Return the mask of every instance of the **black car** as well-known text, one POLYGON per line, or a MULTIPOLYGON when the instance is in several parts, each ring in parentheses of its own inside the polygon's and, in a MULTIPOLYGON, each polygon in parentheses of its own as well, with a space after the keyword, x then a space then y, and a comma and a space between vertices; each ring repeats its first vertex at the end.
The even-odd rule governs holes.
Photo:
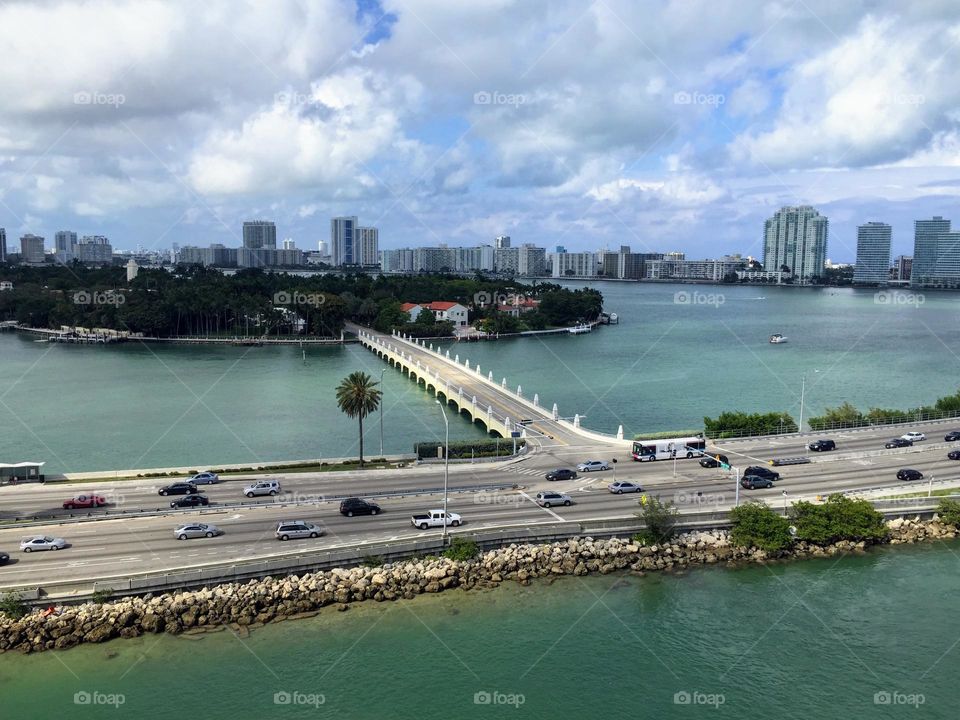
POLYGON ((162 496, 173 495, 180 495, 195 494, 199 492, 197 486, 191 483, 182 482, 180 483, 174 483, 159 489, 158 494, 162 496))
POLYGON ((923 473, 915 469, 905 468, 899 470, 896 476, 898 480, 905 481, 911 481, 923 479, 923 473))
POLYGON ((951 442, 960 440, 960 431, 949 431, 944 437, 944 441, 951 442))
POLYGON ((724 455, 715 455, 705 454, 700 458, 699 463, 703 468, 715 468, 724 465, 729 465, 729 458, 724 455))
POLYGON ((888 449, 905 447, 909 447, 913 445, 912 441, 901 438, 894 438, 886 443, 884 447, 888 449))
POLYGON ((770 488, 774 487, 772 479, 766 477, 762 477, 754 475, 747 475, 742 478, 741 482, 741 486, 746 489, 770 488))
POLYGON ((808 449, 812 451, 831 451, 836 449, 836 444, 834 440, 828 439, 819 439, 809 444, 808 449))
POLYGON ((348 517, 367 514, 372 515, 376 515, 381 512, 380 506, 372 502, 359 498, 348 498, 341 501, 340 508, 340 513, 348 517))
POLYGON ((960 450, 953 450, 948 453, 947 458, 953 460, 960 460, 960 450))
POLYGON ((746 468, 743 474, 745 477, 750 476, 763 478, 771 481, 780 480, 780 473, 761 466, 751 466, 746 468))
POLYGON ((4 565, 8 563, 9 559, 9 555, 5 552, 0 551, 0 565, 4 565))
POLYGON ((201 506, 208 506, 209 502, 208 498, 198 493, 188 494, 181 498, 170 502, 170 508, 185 508, 201 506))
POLYGON ((545 476, 546 480, 553 481, 576 479, 578 476, 576 471, 566 468, 559 468, 547 473, 545 476))

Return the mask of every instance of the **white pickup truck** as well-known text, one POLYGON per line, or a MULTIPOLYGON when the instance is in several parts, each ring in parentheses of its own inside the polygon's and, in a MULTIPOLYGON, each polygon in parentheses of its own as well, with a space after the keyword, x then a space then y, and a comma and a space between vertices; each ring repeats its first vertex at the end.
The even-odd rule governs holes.
POLYGON ((425 530, 431 527, 440 527, 446 524, 457 528, 461 523, 461 516, 455 513, 447 513, 445 518, 444 510, 432 510, 423 514, 413 515, 411 519, 412 525, 422 530, 425 530))

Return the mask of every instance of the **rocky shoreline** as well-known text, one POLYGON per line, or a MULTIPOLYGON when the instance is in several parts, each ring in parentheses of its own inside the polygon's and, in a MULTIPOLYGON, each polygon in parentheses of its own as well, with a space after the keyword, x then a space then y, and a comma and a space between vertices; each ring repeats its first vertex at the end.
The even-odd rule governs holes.
MULTIPOLYGON (((155 596, 129 597, 99 604, 91 603, 66 607, 58 615, 35 611, 16 621, 0 615, 0 652, 16 650, 26 653, 69 648, 82 643, 100 643, 116 637, 130 638, 148 634, 195 634, 228 628, 242 635, 267 623, 313 616, 326 606, 340 611, 348 609, 350 603, 365 601, 393 601, 456 588, 465 590, 494 587, 507 580, 527 584, 540 577, 632 571, 641 574, 652 571, 674 571, 691 566, 723 563, 728 565, 829 556, 866 550, 866 542, 841 541, 826 547, 800 542, 785 552, 772 554, 753 548, 732 547, 727 530, 682 533, 664 545, 645 546, 630 540, 616 538, 597 540, 587 537, 540 545, 514 545, 492 550, 466 561, 437 558, 413 559, 376 567, 354 567, 294 576, 262 579, 155 596)), ((888 522, 890 545, 956 538, 958 529, 934 519, 896 519, 888 522)))

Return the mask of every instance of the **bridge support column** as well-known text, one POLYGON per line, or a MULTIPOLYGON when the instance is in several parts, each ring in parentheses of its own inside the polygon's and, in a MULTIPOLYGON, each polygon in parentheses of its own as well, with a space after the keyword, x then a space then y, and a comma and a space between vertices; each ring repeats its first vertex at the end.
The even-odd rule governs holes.
POLYGON ((533 400, 533 404, 538 407, 539 407, 539 397, 537 393, 535 393, 533 400))
POLYGON ((624 438, 624 433, 623 426, 619 425, 617 433, 617 439, 619 440, 623 440, 624 438))

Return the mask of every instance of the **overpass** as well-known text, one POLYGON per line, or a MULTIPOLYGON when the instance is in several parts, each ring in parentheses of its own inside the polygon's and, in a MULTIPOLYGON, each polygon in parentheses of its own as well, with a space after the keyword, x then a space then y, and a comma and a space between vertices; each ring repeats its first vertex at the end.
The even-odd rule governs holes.
POLYGON ((571 421, 560 417, 557 405, 547 406, 535 393, 531 398, 524 394, 521 386, 510 388, 505 377, 497 381, 492 370, 484 370, 478 364, 472 365, 466 356, 461 360, 459 353, 441 350, 439 346, 395 333, 388 335, 348 323, 347 330, 355 334, 362 345, 427 389, 489 432, 508 438, 516 431, 529 440, 539 440, 541 444, 589 444, 623 450, 630 447, 630 442, 624 439, 622 425, 615 436, 602 434, 582 427, 578 415, 571 421))

